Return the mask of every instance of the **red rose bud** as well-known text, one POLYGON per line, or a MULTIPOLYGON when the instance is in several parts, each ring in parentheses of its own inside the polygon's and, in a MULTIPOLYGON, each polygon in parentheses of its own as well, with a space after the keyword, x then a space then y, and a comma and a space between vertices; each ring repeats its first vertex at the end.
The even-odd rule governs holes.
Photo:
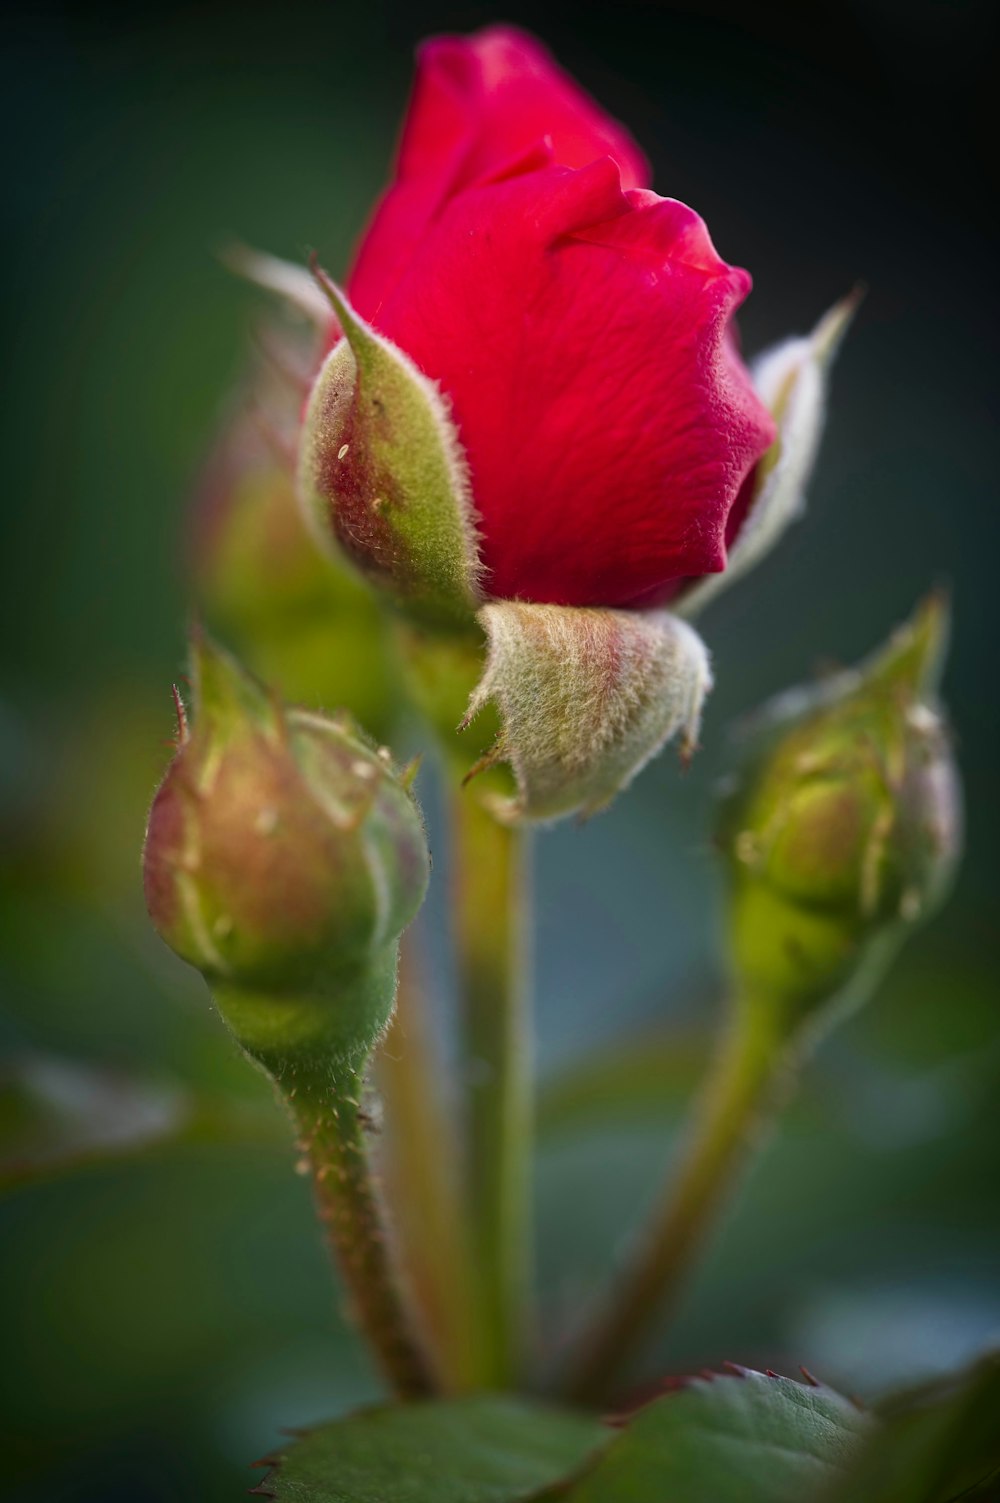
POLYGON ((648 191, 646 163, 624 130, 605 116, 530 37, 499 26, 468 39, 442 38, 424 46, 394 178, 361 245, 330 335, 333 349, 311 402, 302 449, 305 489, 351 555, 406 599, 475 596, 474 538, 465 491, 466 468, 486 590, 491 597, 580 606, 633 606, 669 592, 674 582, 724 568, 727 520, 746 478, 773 442, 775 426, 738 354, 730 319, 750 288, 750 277, 720 259, 700 218, 689 207, 648 191), (446 519, 447 546, 432 547, 429 518, 436 507, 446 519), (427 465, 437 502, 418 485, 418 463, 427 465), (458 584, 444 591, 449 569, 458 584))
MULTIPOLYGON (((851 307, 841 304, 808 339, 791 341, 761 359, 753 382, 739 355, 733 315, 751 287, 748 274, 720 259, 698 214, 649 190, 647 165, 629 135, 577 87, 534 40, 505 26, 468 38, 440 38, 424 45, 392 183, 372 218, 343 292, 317 274, 332 303, 328 355, 312 389, 300 442, 300 491, 318 535, 331 539, 420 627, 468 626, 475 612, 489 640, 490 662, 471 707, 493 698, 506 725, 498 749, 518 774, 519 797, 506 811, 542 818, 601 805, 681 723, 694 727, 708 680, 704 650, 661 616, 651 628, 632 622, 597 631, 578 608, 643 612, 674 599, 690 615, 710 597, 729 557, 734 578, 757 562, 798 512, 821 434, 827 367, 851 307), (614 719, 601 721, 601 683, 615 683, 620 632, 656 670, 642 688, 623 684, 614 719), (570 746, 553 757, 550 706, 571 704, 579 722, 570 746), (678 664, 656 731, 643 705, 666 662, 678 664), (523 660, 535 686, 534 702, 514 683, 519 667, 512 647, 530 623, 523 660), (568 677, 552 651, 532 652, 543 637, 571 642, 568 677), (543 632, 523 606, 569 609, 560 627, 550 613, 543 632), (580 663, 593 667, 593 693, 583 688, 580 663), (641 735, 626 722, 633 693, 641 735), (594 662, 599 641, 611 657, 594 662)), ((252 274, 305 302, 294 272, 267 260, 252 274)))
POLYGON ((834 999, 858 999, 906 933, 940 901, 956 863, 961 843, 960 788, 946 730, 935 696, 946 631, 946 610, 941 600, 932 597, 875 657, 816 691, 798 691, 777 701, 762 717, 764 746, 726 803, 721 836, 731 875, 731 938, 736 971, 748 999, 777 1009, 791 1026, 834 999))
POLYGON ((280 706, 222 651, 203 640, 194 645, 195 716, 153 801, 144 849, 144 879, 148 910, 159 933, 174 950, 206 976, 226 1021, 248 1051, 267 1063, 307 1049, 353 1062, 368 1052, 387 1024, 394 1000, 397 941, 423 901, 429 860, 420 815, 384 752, 376 753, 344 722, 280 706))

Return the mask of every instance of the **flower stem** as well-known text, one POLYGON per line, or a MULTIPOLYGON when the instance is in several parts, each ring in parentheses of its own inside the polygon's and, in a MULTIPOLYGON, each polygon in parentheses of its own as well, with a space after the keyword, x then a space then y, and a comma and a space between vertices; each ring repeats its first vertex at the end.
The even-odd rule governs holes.
POLYGON ((395 1016, 375 1063, 385 1111, 385 1129, 380 1151, 395 1228, 443 1391, 460 1394, 476 1386, 479 1369, 474 1279, 468 1228, 463 1220, 456 1139, 448 1101, 443 1098, 441 1062, 431 1032, 414 939, 408 935, 403 942, 395 1016))
POLYGON ((775 1103, 776 1089, 787 1054, 767 1015, 741 1006, 733 1018, 706 1081, 679 1167, 641 1234, 638 1247, 617 1288, 572 1358, 568 1386, 570 1394, 579 1403, 599 1404, 613 1395, 617 1379, 654 1317, 658 1318, 676 1302, 681 1286, 775 1103))
POLYGON ((379 1194, 370 1166, 365 1137, 365 1117, 361 1102, 363 1079, 359 1072, 331 1066, 328 1070, 297 1070, 291 1082, 280 1082, 299 1134, 298 1145, 312 1173, 317 1210, 348 1293, 353 1313, 392 1388, 401 1397, 408 1398, 430 1393, 435 1388, 432 1373, 411 1327, 409 1316, 391 1264, 379 1194))
POLYGON ((497 823, 472 793, 456 791, 453 798, 454 892, 468 1108, 468 1185, 481 1340, 481 1385, 504 1386, 516 1381, 520 1366, 531 1272, 531 1196, 533 1119, 533 1046, 525 975, 527 956, 527 834, 497 823))

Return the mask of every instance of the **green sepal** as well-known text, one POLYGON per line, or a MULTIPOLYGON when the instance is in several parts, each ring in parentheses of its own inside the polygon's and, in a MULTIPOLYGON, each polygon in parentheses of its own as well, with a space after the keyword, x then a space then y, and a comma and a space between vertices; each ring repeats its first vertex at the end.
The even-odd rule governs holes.
POLYGON ((359 317, 337 286, 321 277, 343 334, 322 365, 309 399, 300 441, 299 484, 303 505, 315 535, 329 546, 332 537, 353 563, 404 612, 420 622, 454 627, 470 625, 480 599, 477 536, 465 457, 443 393, 401 352, 359 317))
POLYGON ((695 748, 703 701, 712 684, 707 651, 694 629, 665 612, 645 613, 504 601, 485 605, 478 616, 489 640, 485 671, 469 703, 463 730, 487 703, 494 703, 501 719, 500 735, 480 765, 508 762, 517 781, 515 798, 490 797, 492 810, 502 821, 553 820, 571 814, 591 815, 609 804, 671 737, 680 734, 682 757, 688 758, 695 748))

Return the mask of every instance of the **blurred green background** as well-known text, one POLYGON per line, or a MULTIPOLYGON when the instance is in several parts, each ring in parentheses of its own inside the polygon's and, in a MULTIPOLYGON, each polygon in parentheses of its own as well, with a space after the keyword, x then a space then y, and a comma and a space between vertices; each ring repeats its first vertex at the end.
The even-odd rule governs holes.
MULTIPOLYGON (((106 1141, 141 1126, 152 1148, 18 1187, 4 1199, 0 1270, 5 1485, 24 1503, 206 1503, 241 1496, 280 1428, 324 1417, 377 1392, 371 1369, 338 1318, 309 1203, 265 1091, 222 1036, 200 983, 171 958, 146 926, 137 872, 144 817, 172 729, 168 687, 182 663, 187 597, 181 539, 191 481, 243 356, 258 297, 219 269, 212 248, 233 235, 297 260, 311 247, 339 274, 387 169, 417 37, 495 19, 487 6, 371 0, 362 5, 154 4, 139 7, 27 4, 8 13, 3 52, 5 394, 0 739, 3 1048, 31 1084, 7 1094, 0 1123, 11 1140, 40 1098, 59 1106, 78 1151, 85 1124, 106 1141), (138 1097, 76 1074, 73 1062, 147 1083, 138 1097), (174 1143, 168 1129, 193 1099, 209 1103, 174 1143)), ((505 7, 504 16, 532 27, 637 135, 655 163, 657 187, 702 211, 722 252, 756 277, 741 327, 748 352, 801 330, 859 277, 871 291, 836 371, 832 416, 808 515, 772 559, 704 618, 718 674, 698 761, 686 777, 666 755, 607 816, 540 841, 536 972, 544 1086, 538 1191, 547 1325, 574 1309, 624 1237, 661 1170, 719 1003, 717 878, 708 837, 713 786, 729 760, 728 726, 762 698, 827 662, 860 656, 937 581, 954 588, 956 630, 947 684, 967 786, 968 853, 954 898, 899 960, 877 1001, 826 1047, 669 1336, 645 1355, 646 1374, 729 1358, 793 1371, 798 1362, 860 1394, 951 1367, 1000 1334, 997 931, 997 698, 996 291, 985 123, 996 14, 987 4, 856 0, 805 7, 617 0, 614 5, 505 7)))

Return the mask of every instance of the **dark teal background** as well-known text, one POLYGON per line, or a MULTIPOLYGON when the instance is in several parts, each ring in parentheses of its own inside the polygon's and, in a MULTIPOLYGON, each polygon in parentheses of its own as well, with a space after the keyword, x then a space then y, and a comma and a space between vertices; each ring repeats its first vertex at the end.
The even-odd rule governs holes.
MULTIPOLYGON (((613 5, 511 7, 637 135, 655 163, 657 187, 702 211, 724 256, 753 270, 756 286, 740 322, 748 352, 805 327, 860 277, 870 292, 836 370, 831 420, 807 515, 772 558, 704 617, 717 675, 699 759, 686 777, 668 753, 606 817, 544 836, 539 853, 537 974, 543 1071, 555 1081, 590 1052, 650 1031, 667 1036, 668 1073, 609 1094, 588 1083, 550 1095, 540 1171, 541 1269, 550 1309, 573 1310, 661 1170, 698 1044, 722 992, 709 806, 733 719, 823 662, 862 655, 936 582, 953 587, 956 631, 947 683, 968 794, 968 854, 953 900, 902 956, 877 1001, 828 1045, 667 1343, 646 1355, 646 1373, 732 1358, 793 1370, 798 1361, 862 1393, 953 1364, 1000 1333, 997 1093, 1000 1041, 996 956, 998 541, 994 199, 985 144, 994 38, 987 4, 676 5, 624 0, 613 5)), ((4 1036, 12 1056, 36 1050, 267 1101, 220 1033, 201 990, 148 931, 137 882, 143 819, 171 731, 168 687, 183 658, 186 599, 179 542, 189 482, 244 353, 256 296, 218 268, 212 248, 233 235, 298 260, 312 247, 339 274, 388 166, 417 36, 484 23, 494 13, 476 5, 290 4, 23 7, 7 20, 2 68, 5 248, 0 750, 4 1036)), ((281 1145, 186 1147, 21 1189, 6 1201, 0 1272, 5 1483, 31 1503, 207 1503, 240 1496, 281 1426, 311 1421, 376 1392, 365 1360, 337 1320, 305 1189, 281 1145)))

